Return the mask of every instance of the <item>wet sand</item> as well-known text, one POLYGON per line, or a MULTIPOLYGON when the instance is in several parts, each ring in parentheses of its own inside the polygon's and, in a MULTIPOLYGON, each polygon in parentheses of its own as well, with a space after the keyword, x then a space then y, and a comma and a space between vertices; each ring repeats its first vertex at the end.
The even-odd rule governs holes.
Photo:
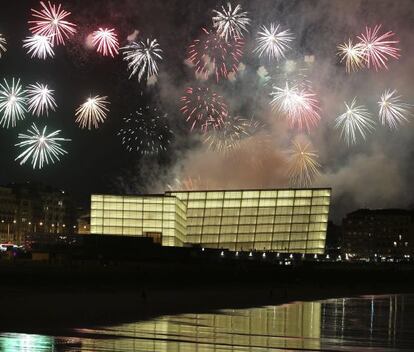
POLYGON ((342 267, 324 268, 294 268, 288 269, 272 266, 257 265, 249 267, 214 265, 198 267, 194 265, 189 267, 185 263, 181 265, 153 265, 134 267, 121 266, 117 267, 101 267, 33 265, 16 266, 12 264, 0 265, 1 286, 0 290, 1 308, 0 331, 48 333, 78 327, 86 327, 102 325, 111 325, 147 319, 157 316, 184 313, 200 313, 229 308, 243 308, 282 304, 300 300, 307 301, 339 297, 348 297, 365 294, 414 293, 413 272, 411 267, 403 267, 398 271, 393 268, 357 268, 350 271, 342 267))
POLYGON ((310 301, 338 297, 348 297, 365 294, 380 294, 413 292, 410 287, 403 285, 391 289, 383 287, 358 286, 350 288, 345 286, 326 287, 291 285, 282 287, 264 286, 255 288, 243 286, 222 286, 221 287, 175 288, 164 288, 118 289, 114 288, 62 289, 39 288, 33 289, 23 287, 2 289, 0 296, 3 303, 0 322, 0 331, 44 333, 61 331, 75 327, 85 327, 115 324, 143 320, 158 316, 185 313, 198 313, 209 312, 220 309, 256 307, 271 305, 279 305, 296 301, 310 301))

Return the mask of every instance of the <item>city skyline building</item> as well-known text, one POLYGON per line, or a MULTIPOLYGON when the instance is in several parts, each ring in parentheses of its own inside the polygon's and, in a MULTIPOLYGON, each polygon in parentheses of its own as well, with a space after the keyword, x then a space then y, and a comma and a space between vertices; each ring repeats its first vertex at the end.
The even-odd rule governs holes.
POLYGON ((298 189, 286 189, 226 190, 192 191, 168 191, 161 195, 138 195, 134 196, 98 195, 91 195, 91 234, 152 237, 164 245, 171 246, 197 246, 209 248, 220 248, 234 251, 257 250, 319 254, 324 253, 331 192, 330 188, 298 189))

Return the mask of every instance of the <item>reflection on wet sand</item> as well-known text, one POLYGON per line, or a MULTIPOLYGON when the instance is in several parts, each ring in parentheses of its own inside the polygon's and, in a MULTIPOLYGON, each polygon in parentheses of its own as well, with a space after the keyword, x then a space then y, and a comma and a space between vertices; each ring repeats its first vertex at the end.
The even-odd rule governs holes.
POLYGON ((74 329, 71 337, 52 337, 40 335, 16 334, 0 334, 0 350, 6 352, 25 351, 103 351, 107 352, 152 351, 184 352, 189 351, 207 352, 220 351, 263 351, 304 350, 379 351, 407 349, 414 346, 414 338, 410 336, 414 326, 414 296, 406 295, 392 295, 390 296, 371 296, 354 298, 334 299, 318 302, 298 302, 277 306, 232 310, 223 310, 214 313, 186 314, 159 317, 151 320, 108 327, 81 329, 74 329))

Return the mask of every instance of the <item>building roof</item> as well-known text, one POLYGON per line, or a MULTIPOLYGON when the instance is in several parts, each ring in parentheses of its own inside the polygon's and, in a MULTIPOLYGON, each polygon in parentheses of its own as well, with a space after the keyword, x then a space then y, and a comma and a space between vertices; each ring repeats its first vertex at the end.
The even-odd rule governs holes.
POLYGON ((165 192, 166 194, 171 193, 176 193, 181 192, 185 193, 196 192, 223 192, 227 191, 231 192, 236 191, 271 191, 278 190, 276 191, 282 190, 287 191, 292 190, 296 191, 297 190, 328 190, 332 191, 332 188, 328 187, 306 188, 291 188, 275 187, 273 188, 255 188, 233 189, 209 189, 187 190, 169 190, 165 192))

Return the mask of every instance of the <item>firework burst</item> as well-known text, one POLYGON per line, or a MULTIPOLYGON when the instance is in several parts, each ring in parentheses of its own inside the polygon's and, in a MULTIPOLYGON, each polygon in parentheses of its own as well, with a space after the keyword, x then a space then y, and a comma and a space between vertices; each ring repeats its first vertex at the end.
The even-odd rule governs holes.
POLYGON ((100 28, 92 33, 92 44, 96 49, 97 52, 104 56, 109 56, 113 57, 118 54, 119 48, 119 44, 117 36, 114 29, 100 28))
POLYGON ((220 127, 212 130, 205 134, 203 142, 209 146, 207 147, 211 150, 225 153, 229 151, 237 149, 240 145, 241 140, 250 136, 252 130, 250 121, 246 119, 239 116, 228 116, 220 127))
POLYGON ((15 145, 21 148, 24 148, 23 152, 15 159, 16 161, 20 159, 20 165, 25 164, 30 158, 33 169, 39 169, 43 168, 44 164, 54 163, 60 160, 60 156, 67 154, 67 151, 61 147, 61 142, 71 141, 71 140, 60 137, 59 138, 60 130, 55 131, 48 134, 46 125, 41 132, 33 122, 31 129, 27 129, 27 134, 19 134, 18 138, 23 140, 15 145))
POLYGON ((277 110, 286 116, 289 124, 292 128, 296 127, 301 130, 305 128, 309 131, 312 127, 316 126, 320 119, 319 110, 319 104, 316 95, 306 88, 300 88, 295 85, 290 87, 287 81, 284 88, 278 87, 274 87, 272 93, 271 92, 272 99, 270 103, 273 110, 277 110))
POLYGON ((389 31, 383 34, 379 34, 382 25, 378 25, 372 28, 366 27, 365 33, 362 33, 358 38, 362 47, 367 67, 369 68, 373 67, 377 71, 382 68, 388 68, 387 63, 390 58, 398 59, 400 56, 400 49, 396 46, 399 42, 398 40, 394 39, 395 33, 389 31))
POLYGON ((49 89, 47 85, 37 83, 35 84, 29 85, 27 89, 28 107, 29 112, 38 116, 45 114, 48 116, 49 110, 55 111, 57 106, 53 95, 54 91, 49 89))
POLYGON ((228 108, 222 96, 221 96, 207 87, 190 88, 192 87, 186 89, 185 94, 180 100, 183 106, 180 109, 184 116, 187 122, 191 123, 191 132, 195 128, 199 126, 202 132, 205 133, 210 130, 220 127, 223 123, 228 114, 228 108))
POLYGON ((357 106, 357 98, 354 98, 351 104, 345 102, 346 112, 336 118, 335 123, 335 128, 341 129, 341 137, 346 141, 348 145, 357 143, 357 133, 364 139, 365 139, 368 132, 373 132, 375 123, 371 118, 369 111, 363 106, 357 106))
POLYGON ((131 72, 130 75, 130 79, 133 75, 137 74, 139 82, 145 74, 147 79, 158 74, 158 61, 163 60, 161 55, 162 51, 156 39, 150 40, 148 38, 146 42, 142 41, 138 43, 134 42, 120 49, 124 49, 124 60, 128 62, 128 68, 131 72))
POLYGON ((3 56, 1 55, 7 51, 7 46, 6 48, 7 42, 4 36, 0 32, 0 58, 3 56))
POLYGON ((258 32, 257 45, 254 51, 260 57, 266 55, 270 60, 275 59, 279 60, 285 57, 285 51, 290 48, 289 44, 294 38, 293 34, 287 29, 282 31, 279 25, 275 25, 274 23, 270 23, 270 29, 265 26, 261 26, 261 31, 258 32))
POLYGON ((71 13, 62 9, 60 4, 57 6, 48 2, 47 5, 41 1, 40 4, 43 8, 40 10, 31 9, 32 15, 34 19, 27 22, 34 25, 28 29, 34 34, 50 37, 50 41, 52 46, 61 44, 65 45, 65 40, 76 33, 76 25, 68 21, 67 18, 71 13))
POLYGON ((211 19, 213 19, 213 25, 216 29, 218 34, 222 37, 227 41, 231 38, 238 38, 243 37, 243 32, 248 32, 247 27, 250 23, 250 20, 247 16, 247 12, 242 12, 242 8, 239 4, 233 9, 231 4, 227 2, 227 9, 222 5, 222 11, 213 10, 215 16, 211 19))
POLYGON ((312 183, 315 178, 320 174, 319 170, 321 166, 317 160, 318 159, 318 155, 312 148, 311 144, 298 141, 294 141, 291 150, 289 151, 290 157, 289 167, 287 172, 291 184, 296 187, 309 187, 312 183))
POLYGON ((11 127, 15 127, 18 120, 23 120, 25 116, 23 115, 27 112, 26 107, 26 101, 25 92, 20 82, 19 78, 16 83, 13 77, 11 86, 4 78, 4 83, 0 85, 0 113, 2 113, 2 117, 0 123, 2 126, 7 128, 11 127))
POLYGON ((391 91, 387 89, 382 95, 380 101, 378 102, 380 110, 379 111, 379 115, 382 125, 386 125, 392 129, 396 129, 402 124, 408 120, 407 116, 411 116, 411 111, 412 105, 403 102, 398 94, 396 90, 391 91))
POLYGON ((26 53, 31 54, 31 58, 36 57, 40 59, 46 59, 48 56, 53 57, 54 53, 51 41, 51 36, 48 36, 35 34, 35 35, 26 38, 23 42, 23 48, 29 49, 26 53))
POLYGON ((365 52, 364 45, 360 43, 354 45, 350 38, 347 44, 346 42, 337 46, 338 50, 337 56, 340 56, 340 62, 345 61, 346 67, 346 72, 350 73, 354 71, 358 71, 360 69, 364 67, 365 61, 365 52))
POLYGON ((144 108, 141 107, 127 117, 123 118, 123 128, 117 133, 121 138, 121 142, 127 151, 132 152, 137 152, 143 155, 151 155, 158 154, 167 150, 168 145, 170 144, 173 133, 169 128, 167 122, 167 114, 162 114, 156 109, 146 105, 144 108))
POLYGON ((226 41, 216 33, 203 28, 203 34, 201 38, 196 40, 189 46, 187 59, 194 67, 197 75, 201 75, 204 79, 208 78, 211 72, 214 72, 218 82, 220 78, 228 78, 229 74, 236 73, 243 53, 244 40, 239 37, 231 38, 227 41, 226 41))
POLYGON ((104 122, 107 116, 108 109, 107 106, 109 103, 106 96, 97 96, 93 97, 89 97, 86 102, 77 109, 75 114, 76 118, 75 122, 79 124, 82 129, 87 128, 90 130, 93 128, 99 128, 99 124, 104 122))
POLYGON ((196 177, 186 176, 188 177, 179 178, 175 178, 173 184, 167 184, 167 188, 171 191, 194 190, 207 190, 211 188, 207 180, 203 180, 200 176, 196 177))

